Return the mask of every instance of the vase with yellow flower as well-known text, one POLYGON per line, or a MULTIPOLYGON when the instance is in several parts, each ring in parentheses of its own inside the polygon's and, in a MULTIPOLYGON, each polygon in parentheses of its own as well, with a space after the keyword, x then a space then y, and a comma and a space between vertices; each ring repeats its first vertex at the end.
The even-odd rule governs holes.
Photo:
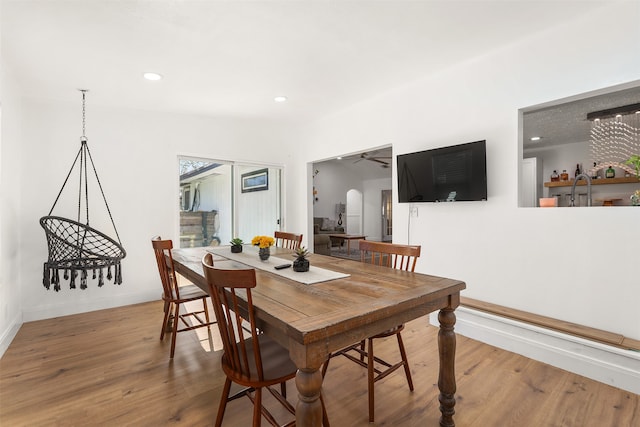
POLYGON ((262 261, 266 261, 270 255, 270 247, 275 244, 275 239, 270 236, 255 236, 251 242, 253 246, 258 246, 259 250, 259 256, 262 261))

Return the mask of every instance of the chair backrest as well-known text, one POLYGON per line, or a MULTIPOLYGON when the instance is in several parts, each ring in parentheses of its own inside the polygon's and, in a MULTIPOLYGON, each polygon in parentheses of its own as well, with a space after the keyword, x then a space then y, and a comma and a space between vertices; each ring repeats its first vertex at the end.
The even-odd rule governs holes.
POLYGON ((256 286, 256 275, 254 269, 242 269, 228 270, 218 269, 213 266, 213 258, 211 254, 206 254, 202 260, 203 270, 209 286, 209 292, 214 310, 223 344, 224 352, 223 361, 236 372, 248 377, 256 377, 260 380, 264 379, 263 369, 257 330, 252 299, 251 289, 256 286), (246 323, 250 324, 248 329, 246 323), (248 341, 250 337, 253 341, 248 341))
POLYGON ((163 287, 164 299, 170 299, 175 300, 180 298, 179 288, 176 275, 171 251, 173 246, 171 240, 162 240, 160 236, 152 237, 152 244, 155 254, 161 280, 163 287))
POLYGON ((369 263, 413 272, 418 258, 421 252, 421 246, 395 244, 391 243, 377 242, 365 240, 359 240, 359 248, 361 256, 361 261, 369 263))
POLYGON ((301 234, 297 234, 279 231, 275 231, 274 236, 276 241, 275 245, 281 247, 288 249, 295 250, 300 247, 302 241, 303 235, 301 234))

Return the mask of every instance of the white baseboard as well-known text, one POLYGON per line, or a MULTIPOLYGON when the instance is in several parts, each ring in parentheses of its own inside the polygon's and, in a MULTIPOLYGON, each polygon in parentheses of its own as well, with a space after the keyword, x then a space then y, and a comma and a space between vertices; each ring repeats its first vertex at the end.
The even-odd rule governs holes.
POLYGON ((9 326, 0 337, 0 359, 2 357, 15 337, 19 330, 23 322, 20 317, 21 316, 16 316, 11 322, 9 326))
MULTIPOLYGON (((457 320, 455 326, 456 333, 542 362, 636 394, 640 394, 640 352, 618 348, 525 323, 475 310, 465 307, 459 307, 455 310, 457 320)), ((432 313, 429 321, 438 327, 437 313, 432 313)))
POLYGON ((160 292, 144 292, 142 293, 132 293, 106 298, 99 298, 80 304, 73 304, 65 303, 40 306, 23 310, 23 318, 24 322, 40 320, 82 313, 140 303, 158 300, 160 299, 160 292))

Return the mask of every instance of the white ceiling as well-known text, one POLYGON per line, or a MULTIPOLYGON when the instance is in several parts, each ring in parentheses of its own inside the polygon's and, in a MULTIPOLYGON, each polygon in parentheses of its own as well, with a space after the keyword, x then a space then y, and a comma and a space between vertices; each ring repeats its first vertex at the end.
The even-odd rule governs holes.
POLYGON ((18 79, 23 95, 79 103, 78 88, 89 89, 88 102, 99 105, 231 117, 285 120, 305 120, 317 118, 457 63, 486 53, 589 12, 612 1, 481 1, 414 1, 324 1, 314 0, 280 1, 212 1, 2 0, 1 20, 3 65, 7 65, 18 79), (156 71, 166 77, 158 83, 142 80, 142 72, 156 71), (288 95, 289 102, 279 104, 272 102, 275 95, 288 95))

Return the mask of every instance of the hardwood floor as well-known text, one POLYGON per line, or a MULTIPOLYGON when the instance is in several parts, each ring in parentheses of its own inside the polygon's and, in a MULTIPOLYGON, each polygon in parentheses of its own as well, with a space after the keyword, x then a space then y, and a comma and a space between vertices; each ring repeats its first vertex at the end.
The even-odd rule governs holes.
MULTIPOLYGON (((170 340, 158 341, 162 320, 162 302, 153 302, 24 324, 0 361, 0 426, 156 426, 169 425, 204 426, 213 425, 224 380, 220 367, 220 351, 205 351, 196 334, 179 334, 174 361, 169 360, 170 340)), ((458 335, 456 360, 457 398, 455 421, 457 426, 536 426, 617 427, 640 426, 640 396, 620 390, 458 335)), ((392 375, 376 384, 376 426, 438 426, 437 351, 437 328, 428 325, 428 319, 421 318, 407 324, 404 335, 416 391, 409 393, 403 373, 392 375)), ((334 427, 368 426, 366 371, 343 358, 335 358, 331 363, 325 382, 325 398, 330 420, 334 427)), ((246 398, 228 404, 224 426, 250 426, 251 404, 246 398)), ((379 343, 376 352, 392 358, 398 344, 392 339, 379 343)), ((295 384, 288 384, 290 402, 296 401, 295 384)))

